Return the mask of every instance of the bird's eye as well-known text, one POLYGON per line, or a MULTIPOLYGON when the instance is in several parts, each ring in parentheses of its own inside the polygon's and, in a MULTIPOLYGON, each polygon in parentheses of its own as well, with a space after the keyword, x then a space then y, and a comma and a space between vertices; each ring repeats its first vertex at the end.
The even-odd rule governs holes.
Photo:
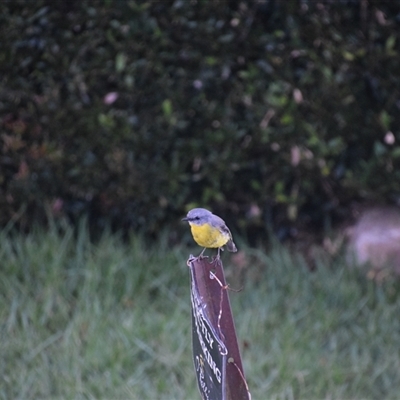
POLYGON ((198 220, 201 218, 198 216, 196 216, 195 219, 198 220))

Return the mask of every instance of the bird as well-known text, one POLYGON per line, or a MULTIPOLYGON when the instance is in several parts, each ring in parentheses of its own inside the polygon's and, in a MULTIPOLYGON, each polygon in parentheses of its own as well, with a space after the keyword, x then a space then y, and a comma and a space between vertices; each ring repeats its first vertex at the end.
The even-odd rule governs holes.
POLYGON ((218 248, 217 258, 220 258, 220 250, 226 245, 228 251, 232 252, 236 252, 237 250, 235 243, 233 242, 232 235, 224 220, 206 209, 202 208, 194 208, 189 211, 186 217, 181 220, 183 221, 187 221, 191 227, 191 231, 194 241, 200 246, 205 247, 198 257, 202 257, 203 254, 206 248, 218 248))

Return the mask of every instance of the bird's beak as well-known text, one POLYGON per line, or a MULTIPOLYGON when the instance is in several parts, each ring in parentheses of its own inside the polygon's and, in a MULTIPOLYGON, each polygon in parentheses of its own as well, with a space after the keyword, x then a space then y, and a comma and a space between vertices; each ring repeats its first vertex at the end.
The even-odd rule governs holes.
POLYGON ((185 217, 181 219, 183 220, 181 221, 187 221, 190 219, 186 217, 185 217))

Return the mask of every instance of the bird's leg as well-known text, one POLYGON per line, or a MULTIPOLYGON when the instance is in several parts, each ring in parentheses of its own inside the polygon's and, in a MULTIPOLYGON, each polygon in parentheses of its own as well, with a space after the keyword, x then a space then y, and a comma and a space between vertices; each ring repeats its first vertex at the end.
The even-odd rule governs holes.
POLYGON ((204 248, 198 257, 198 258, 202 257, 204 252, 205 252, 206 248, 204 248))
POLYGON ((220 257, 220 251, 224 251, 224 247, 222 246, 218 248, 217 259, 221 258, 220 257))

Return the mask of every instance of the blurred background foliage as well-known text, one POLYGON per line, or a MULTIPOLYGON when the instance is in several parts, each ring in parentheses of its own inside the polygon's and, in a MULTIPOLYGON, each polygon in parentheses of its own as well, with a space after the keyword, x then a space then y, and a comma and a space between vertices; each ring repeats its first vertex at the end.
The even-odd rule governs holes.
POLYGON ((322 228, 349 218, 353 202, 396 203, 400 201, 400 2, 376 0, 311 1, 202 1, 52 1, 40 0, 33 2, 13 0, 0 3, 0 85, 0 225, 13 221, 25 230, 34 221, 45 221, 48 216, 65 216, 73 221, 88 214, 93 227, 100 228, 110 220, 114 227, 143 230, 152 235, 167 223, 175 223, 192 206, 205 206, 224 216, 232 227, 243 233, 265 233, 269 224, 283 238, 295 230, 322 228))

